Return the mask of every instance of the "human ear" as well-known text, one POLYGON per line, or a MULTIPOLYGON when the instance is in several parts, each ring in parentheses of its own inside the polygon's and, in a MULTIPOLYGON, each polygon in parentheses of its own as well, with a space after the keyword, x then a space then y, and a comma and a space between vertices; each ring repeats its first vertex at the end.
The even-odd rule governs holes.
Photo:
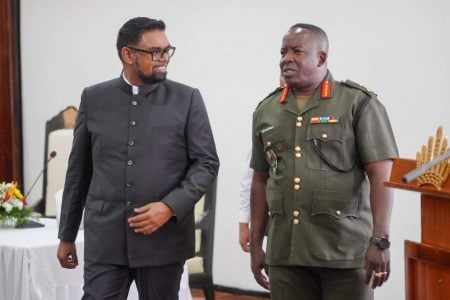
POLYGON ((320 51, 319 54, 319 61, 317 66, 319 67, 326 63, 327 59, 327 52, 323 51, 320 51))
POLYGON ((131 53, 130 49, 126 47, 122 47, 121 52, 121 56, 124 63, 128 64, 132 64, 133 62, 133 57, 132 59, 133 54, 131 53))

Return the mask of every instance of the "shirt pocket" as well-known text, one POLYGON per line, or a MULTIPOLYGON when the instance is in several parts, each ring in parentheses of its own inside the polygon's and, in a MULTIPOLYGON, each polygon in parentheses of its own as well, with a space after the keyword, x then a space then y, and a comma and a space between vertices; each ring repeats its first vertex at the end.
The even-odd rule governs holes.
POLYGON ((356 147, 354 143, 353 132, 345 132, 342 123, 322 124, 308 124, 307 135, 307 164, 308 168, 316 170, 322 170, 329 171, 333 169, 326 161, 330 162, 334 166, 342 171, 350 171, 355 166, 356 154, 356 147), (320 150, 321 154, 317 151, 320 150))
POLYGON ((283 170, 286 166, 285 162, 281 159, 282 155, 285 150, 285 144, 283 140, 282 131, 282 127, 273 127, 268 130, 262 130, 260 133, 261 141, 263 145, 264 149, 265 155, 266 160, 269 166, 273 166, 274 160, 272 159, 276 158, 276 170, 283 170), (272 151, 275 156, 271 155, 267 155, 269 151, 272 151))
POLYGON ((319 259, 326 260, 352 260, 360 258, 364 255, 366 244, 366 234, 359 217, 360 203, 360 198, 359 194, 336 191, 316 190, 314 194, 311 211, 311 227, 309 243, 311 254, 319 259))
POLYGON ((283 190, 268 190, 266 194, 269 210, 268 238, 267 249, 267 256, 269 260, 283 259, 289 256, 290 242, 290 232, 287 223, 288 222, 285 216, 283 190))

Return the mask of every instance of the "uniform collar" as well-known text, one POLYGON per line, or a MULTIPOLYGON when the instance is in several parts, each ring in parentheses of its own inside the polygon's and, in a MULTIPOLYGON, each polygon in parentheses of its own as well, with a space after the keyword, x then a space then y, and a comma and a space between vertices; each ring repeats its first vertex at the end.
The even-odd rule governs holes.
POLYGON ((290 90, 285 103, 281 105, 283 105, 285 110, 297 115, 302 114, 318 106, 321 101, 329 101, 333 98, 334 92, 334 80, 330 72, 328 70, 327 74, 319 86, 306 104, 304 108, 299 112, 296 101, 295 96, 291 90, 290 90), (322 88, 325 82, 328 82, 330 90, 326 98, 322 96, 322 88))
POLYGON ((140 86, 140 87, 132 85, 126 78, 123 72, 122 73, 120 77, 121 87, 127 94, 136 95, 146 96, 151 93, 159 87, 160 83, 160 82, 152 84, 145 84, 144 86, 140 86))

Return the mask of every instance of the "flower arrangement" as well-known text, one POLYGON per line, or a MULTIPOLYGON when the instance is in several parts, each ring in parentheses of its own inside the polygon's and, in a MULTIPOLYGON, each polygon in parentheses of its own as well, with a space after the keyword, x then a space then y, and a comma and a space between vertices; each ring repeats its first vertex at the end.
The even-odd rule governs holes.
POLYGON ((15 227, 21 227, 26 220, 30 217, 33 211, 32 208, 27 207, 27 202, 25 198, 22 194, 20 190, 17 186, 17 182, 13 182, 9 183, 0 183, 0 222, 11 224, 15 227))

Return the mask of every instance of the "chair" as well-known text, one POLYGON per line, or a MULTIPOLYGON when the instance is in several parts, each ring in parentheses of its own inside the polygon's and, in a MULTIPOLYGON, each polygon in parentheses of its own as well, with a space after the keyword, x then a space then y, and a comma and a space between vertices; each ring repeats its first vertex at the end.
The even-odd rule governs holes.
POLYGON ((213 257, 214 235, 216 196, 216 192, 217 182, 215 182, 203 197, 199 200, 195 206, 195 222, 196 231, 195 235, 196 243, 196 256, 188 260, 187 263, 189 274, 189 284, 191 288, 195 288, 202 289, 205 295, 206 300, 215 300, 212 269, 213 257))
POLYGON ((45 200, 45 216, 57 216, 57 211, 55 199, 55 194, 59 191, 64 188, 65 176, 68 164, 68 160, 72 145, 73 137, 73 129, 58 129, 50 133, 48 139, 48 156, 53 150, 58 154, 47 164, 46 173, 45 200))
MULTIPOLYGON (((67 142, 65 142, 63 148, 59 151, 49 146, 51 133, 57 130, 74 128, 78 112, 76 108, 72 106, 68 106, 46 122, 45 133, 44 167, 43 180, 42 198, 35 208, 35 211, 40 212, 47 216, 55 216, 56 212, 53 198, 54 194, 58 189, 54 189, 49 192, 47 191, 49 183, 48 169, 57 164, 57 162, 63 162, 67 163, 67 156, 63 155, 70 152, 70 147, 67 149, 67 142), (49 157, 49 155, 53 150, 57 153, 55 158, 46 166, 45 165, 49 157)), ((64 172, 64 173, 58 173, 53 177, 58 180, 60 179, 64 180, 66 167, 57 169, 64 172)), ((70 146, 72 142, 72 134, 70 137, 70 146)), ((50 185, 51 186, 54 179, 52 178, 50 185)), ((54 136, 58 138, 58 135, 54 136)), ((63 180, 62 184, 64 184, 63 180)))

